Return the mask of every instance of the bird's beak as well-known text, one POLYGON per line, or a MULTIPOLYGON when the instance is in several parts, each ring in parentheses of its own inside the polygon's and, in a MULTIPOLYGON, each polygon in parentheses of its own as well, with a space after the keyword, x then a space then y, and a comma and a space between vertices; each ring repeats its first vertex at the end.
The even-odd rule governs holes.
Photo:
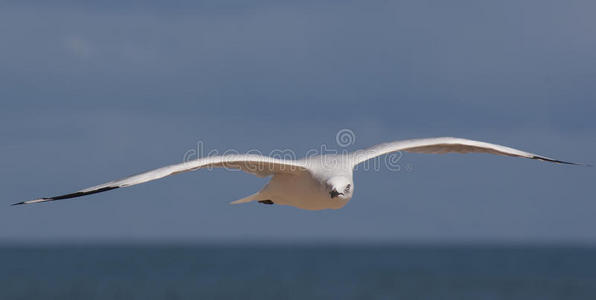
POLYGON ((334 198, 340 195, 344 195, 343 193, 339 193, 337 190, 333 189, 333 190, 329 192, 331 198, 334 198))

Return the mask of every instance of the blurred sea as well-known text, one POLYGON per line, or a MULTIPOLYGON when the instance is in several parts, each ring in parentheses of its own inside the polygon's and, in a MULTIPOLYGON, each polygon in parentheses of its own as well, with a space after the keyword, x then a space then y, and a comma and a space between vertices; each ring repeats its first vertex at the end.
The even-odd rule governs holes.
POLYGON ((0 299, 279 299, 596 299, 596 248, 475 246, 339 245, 223 245, 182 245, 178 246, 150 245, 0 246, 0 299))

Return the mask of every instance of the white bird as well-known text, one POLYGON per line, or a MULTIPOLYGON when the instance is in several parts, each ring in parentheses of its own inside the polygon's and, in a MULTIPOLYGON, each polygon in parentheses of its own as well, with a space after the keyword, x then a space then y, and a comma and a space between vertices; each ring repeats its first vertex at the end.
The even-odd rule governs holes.
POLYGON ((344 154, 322 155, 296 160, 287 160, 251 154, 241 155, 212 156, 172 165, 91 187, 68 194, 20 202, 12 205, 37 203, 78 197, 134 185, 189 171, 214 167, 224 167, 238 169, 261 177, 272 176, 271 180, 260 191, 242 199, 231 202, 235 204, 256 201, 260 203, 286 205, 309 210, 336 209, 342 208, 352 197, 354 192, 353 173, 355 166, 368 160, 384 154, 401 151, 420 153, 446 153, 450 152, 467 153, 486 153, 534 159, 556 163, 577 165, 579 164, 554 159, 539 155, 499 145, 466 139, 449 137, 413 139, 380 144, 366 149, 344 154))

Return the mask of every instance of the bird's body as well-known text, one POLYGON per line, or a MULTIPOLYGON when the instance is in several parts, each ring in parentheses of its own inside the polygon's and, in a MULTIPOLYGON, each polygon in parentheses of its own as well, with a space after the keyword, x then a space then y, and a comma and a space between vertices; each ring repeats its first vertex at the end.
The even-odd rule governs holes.
POLYGON ((286 205, 309 210, 334 209, 338 209, 344 206, 349 199, 341 199, 338 197, 331 198, 325 188, 325 186, 308 172, 305 172, 300 174, 288 175, 283 174, 279 175, 274 175, 266 186, 255 195, 254 199, 258 201, 263 200, 270 200, 273 204, 282 205, 286 205))
MULTIPOLYGON (((246 198, 231 202, 234 204, 244 203, 254 201, 270 200, 273 204, 286 205, 308 210, 335 209, 342 208, 351 198, 353 194, 353 168, 350 164, 329 162, 331 156, 324 157, 319 156, 298 161, 300 164, 309 166, 309 170, 275 174, 264 188, 258 192, 246 198), (350 185, 350 191, 334 197, 330 197, 330 185, 333 180, 337 180, 339 185, 343 186, 342 191, 345 190, 345 186, 350 185)), ((341 156, 337 156, 336 159, 341 159, 341 156)))
POLYGON ((250 154, 207 157, 191 161, 164 167, 88 188, 69 194, 20 202, 15 204, 28 204, 73 198, 133 185, 184 172, 213 167, 222 167, 241 170, 262 177, 271 176, 270 182, 258 192, 231 203, 235 204, 255 201, 268 204, 286 205, 309 210, 334 209, 343 208, 352 197, 354 192, 353 173, 354 168, 361 163, 381 155, 401 151, 424 153, 441 153, 454 152, 463 153, 476 152, 527 158, 565 164, 575 164, 499 145, 459 138, 445 137, 441 138, 415 139, 381 144, 362 150, 351 153, 314 156, 298 160, 287 160, 250 154))

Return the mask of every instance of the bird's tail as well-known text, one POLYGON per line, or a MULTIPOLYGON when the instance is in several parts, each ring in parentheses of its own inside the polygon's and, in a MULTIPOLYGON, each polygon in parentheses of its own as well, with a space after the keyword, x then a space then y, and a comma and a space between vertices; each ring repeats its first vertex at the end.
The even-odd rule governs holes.
POLYGON ((246 203, 260 199, 259 198, 260 191, 251 195, 241 199, 229 203, 232 204, 239 204, 246 203))

